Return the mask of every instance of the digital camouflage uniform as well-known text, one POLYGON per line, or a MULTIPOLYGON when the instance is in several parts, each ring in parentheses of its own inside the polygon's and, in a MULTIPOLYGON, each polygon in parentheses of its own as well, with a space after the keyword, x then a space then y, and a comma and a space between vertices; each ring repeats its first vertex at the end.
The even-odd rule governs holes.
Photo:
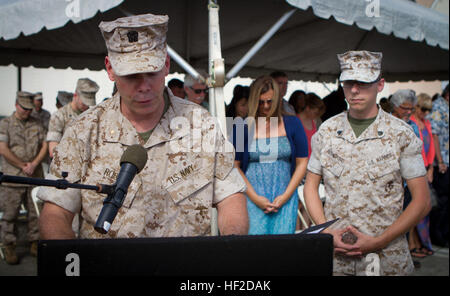
MULTIPOLYGON (((56 111, 52 116, 50 122, 46 140, 49 142, 59 142, 61 139, 65 131, 68 127, 80 114, 72 109, 72 104, 68 103, 56 111)), ((80 98, 81 100, 86 106, 93 106, 96 104, 95 97, 100 87, 93 81, 87 78, 81 78, 77 80, 76 93, 80 98)), ((62 96, 66 96, 67 93, 62 93, 62 96)), ((60 96, 60 93, 57 94, 60 96)))
MULTIPOLYGON (((34 108, 31 114, 31 117, 33 117, 36 119, 40 120, 46 131, 48 130, 48 127, 51 116, 50 112, 42 108, 41 108, 39 112, 34 108)), ((34 96, 34 100, 43 100, 42 93, 36 93, 34 96)))
POLYGON ((49 123, 51 116, 50 112, 44 109, 41 109, 39 112, 34 109, 32 110, 31 116, 36 119, 40 120, 46 131, 48 130, 49 123))
POLYGON ((72 121, 78 117, 78 115, 72 108, 70 103, 69 103, 59 109, 51 115, 51 117, 47 134, 46 141, 51 142, 59 142, 61 139, 65 131, 72 121))
MULTIPOLYGON (((421 155, 422 144, 409 125, 379 109, 376 120, 356 139, 347 117, 348 113, 344 112, 324 122, 317 133, 312 138, 312 153, 308 165, 308 170, 316 174, 322 175, 326 192, 325 215, 327 220, 341 218, 333 228, 343 228, 352 225, 363 233, 372 236, 380 236, 401 215, 403 204, 403 183, 402 178, 409 179, 424 176, 426 172, 421 155)), ((413 265, 405 235, 391 242, 388 246, 377 253, 380 258, 380 275, 406 275, 413 271, 413 265)), ((367 263, 364 258, 358 259, 341 256, 334 256, 334 272, 347 274, 364 275, 367 263)))
POLYGON ((233 169, 234 157, 233 147, 223 136, 217 124, 206 110, 193 103, 175 97, 166 90, 164 96, 170 96, 170 105, 146 143, 142 143, 135 129, 120 111, 120 97, 118 93, 112 98, 83 113, 67 130, 63 138, 55 150, 55 156, 51 166, 50 173, 60 179, 62 170, 69 172, 68 181, 86 184, 114 184, 120 169, 120 158, 129 145, 139 144, 148 150, 148 161, 145 167, 132 181, 123 205, 120 209, 107 235, 102 235, 96 232, 93 227, 102 208, 104 196, 93 191, 70 189, 63 191, 52 188, 43 188, 38 194, 39 198, 56 204, 74 213, 81 212, 80 238, 164 237, 210 235, 211 207, 233 193, 245 191, 245 184, 237 170, 233 169))
MULTIPOLYGON (((16 242, 16 237, 14 233, 14 223, 19 213, 20 207, 23 201, 28 211, 28 237, 29 241, 35 241, 39 239, 38 218, 31 197, 31 191, 33 187, 29 185, 6 183, 0 184, 0 194, 1 206, 4 213, 1 222, 1 239, 4 245, 12 244, 16 242)), ((0 122, 0 141, 7 143, 11 152, 24 162, 30 162, 34 160, 40 151, 45 137, 45 132, 44 128, 40 122, 30 116, 26 121, 19 120, 14 113, 0 122)), ((11 164, 2 156, 0 156, 2 172, 6 175, 29 177, 21 169, 11 164)), ((43 173, 42 166, 38 164, 32 177, 43 178, 43 173)), ((32 105, 28 105, 24 107, 30 108, 32 105)), ((28 100, 32 104, 32 99, 28 100)))
MULTIPOLYGON (((341 219, 331 228, 342 229, 352 225, 364 234, 371 236, 379 236, 398 219, 402 213, 404 196, 403 179, 410 179, 425 176, 426 172, 421 154, 422 144, 408 124, 378 108, 377 118, 357 138, 350 124, 347 111, 333 117, 324 122, 311 141, 312 152, 307 169, 311 172, 322 176, 326 193, 326 200, 324 208, 326 220, 341 219)), ((365 51, 350 51, 338 56, 341 68, 340 82, 350 80, 372 84, 380 78, 382 53, 365 51)), ((406 275, 412 272, 414 268, 405 235, 395 238, 386 248, 376 252, 379 259, 379 275, 406 275)), ((373 256, 368 254, 361 259, 337 254, 334 258, 333 266, 335 274, 358 275, 370 275, 373 256)))

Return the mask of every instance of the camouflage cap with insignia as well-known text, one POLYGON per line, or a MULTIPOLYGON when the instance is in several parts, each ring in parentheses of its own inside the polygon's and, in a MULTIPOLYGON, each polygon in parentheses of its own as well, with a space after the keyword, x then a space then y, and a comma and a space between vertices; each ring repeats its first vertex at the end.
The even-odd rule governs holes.
POLYGON ((73 97, 73 93, 64 91, 58 91, 57 98, 56 97, 57 102, 58 102, 63 106, 64 106, 72 101, 73 97))
POLYGON ((42 92, 37 92, 36 94, 35 92, 33 99, 36 100, 43 100, 42 92))
POLYGON ((114 21, 108 22, 101 22, 99 26, 107 47, 109 59, 115 74, 121 76, 134 74, 160 71, 164 66, 167 54, 166 37, 169 17, 166 15, 146 14, 120 18, 114 21))
POLYGON ((377 81, 381 74, 382 53, 378 52, 362 51, 349 51, 343 54, 338 54, 338 59, 340 63, 341 70, 340 81, 354 80, 367 83, 371 83, 377 81))
POLYGON ((27 109, 32 109, 34 108, 33 99, 34 95, 31 93, 23 91, 18 91, 17 94, 16 98, 17 102, 22 108, 27 109))
POLYGON ((99 87, 96 82, 93 81, 87 78, 81 78, 77 81, 76 92, 80 97, 83 103, 88 106, 94 106, 96 103, 95 96, 99 89, 99 87))

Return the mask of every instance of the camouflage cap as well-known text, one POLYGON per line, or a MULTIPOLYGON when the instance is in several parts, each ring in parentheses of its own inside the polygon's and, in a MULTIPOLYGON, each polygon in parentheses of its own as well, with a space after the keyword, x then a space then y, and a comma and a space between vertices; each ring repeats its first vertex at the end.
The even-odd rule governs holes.
POLYGON ((17 98, 17 102, 22 108, 27 109, 32 109, 34 108, 33 99, 34 95, 31 93, 23 91, 19 91, 18 90, 16 100, 17 98))
POLYGON ((121 76, 139 73, 154 72, 160 71, 164 66, 167 54, 166 37, 169 17, 166 15, 146 14, 120 18, 111 22, 101 22, 99 27, 105 40, 109 58, 113 69, 116 75, 121 76))
POLYGON ((72 101, 73 97, 73 93, 64 91, 58 91, 57 98, 56 97, 57 102, 58 102, 63 106, 64 106, 72 101))
POLYGON ((96 103, 95 98, 96 94, 99 89, 99 87, 96 82, 93 81, 87 78, 81 78, 77 81, 76 92, 80 97, 83 103, 88 106, 94 106, 96 103))
POLYGON ((33 99, 36 100, 43 100, 42 92, 37 92, 36 94, 35 92, 33 99))
POLYGON ((381 74, 381 69, 382 53, 378 52, 362 51, 349 51, 343 54, 338 54, 338 58, 340 63, 341 70, 340 81, 354 80, 367 83, 371 83, 376 81, 381 74))

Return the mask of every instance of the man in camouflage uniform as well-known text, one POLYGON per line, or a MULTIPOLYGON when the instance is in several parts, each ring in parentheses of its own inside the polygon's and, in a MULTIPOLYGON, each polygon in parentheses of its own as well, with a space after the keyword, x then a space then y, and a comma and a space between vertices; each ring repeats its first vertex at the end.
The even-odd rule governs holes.
POLYGON ((165 77, 169 73, 170 59, 167 54, 166 39, 168 17, 148 14, 117 19, 112 22, 101 22, 100 28, 106 42, 108 55, 105 59, 106 68, 110 79, 116 82, 118 92, 111 98, 82 114, 67 130, 63 138, 55 150, 51 171, 55 178, 61 178, 61 171, 68 171, 68 182, 112 184, 116 180, 120 167, 120 159, 124 151, 133 144, 141 144, 148 152, 148 161, 143 169, 133 180, 128 189, 127 195, 107 235, 102 235, 94 231, 93 227, 102 208, 102 203, 105 197, 92 191, 71 189, 65 191, 49 188, 42 189, 37 196, 46 201, 41 217, 41 234, 44 238, 53 239, 74 238, 70 224, 75 213, 81 212, 80 238, 116 238, 188 236, 209 235, 211 230, 211 212, 213 206, 217 207, 220 234, 246 234, 248 229, 247 211, 244 194, 245 184, 234 166, 234 152, 230 143, 225 140, 217 123, 206 110, 194 103, 175 97, 164 87, 165 77))
MULTIPOLYGON (((4 175, 10 175, 28 177, 43 177, 42 167, 40 164, 47 152, 47 145, 45 141, 45 131, 40 121, 33 118, 30 115, 33 109, 33 94, 26 92, 18 92, 16 100, 16 111, 10 116, 3 119, 0 123, 0 143, 1 165, 4 175)), ((39 239, 38 224, 38 217, 31 196, 32 187, 27 185, 7 183, 3 183, 0 187, 0 200, 4 214, 1 221, 1 240, 5 246, 5 259, 8 264, 18 264, 18 258, 15 252, 16 238, 14 231, 14 226, 22 202, 26 205, 28 212, 28 240, 32 242, 31 247, 31 254, 36 256, 37 252, 37 240, 39 239)))
POLYGON ((47 132, 48 128, 48 127, 51 115, 50 112, 42 108, 43 104, 43 99, 42 92, 39 92, 35 94, 33 98, 34 108, 31 114, 31 116, 35 118, 36 119, 40 120, 44 127, 47 132))
POLYGON ((100 87, 95 82, 87 78, 80 78, 77 82, 76 89, 72 101, 52 114, 47 135, 47 142, 49 142, 49 154, 52 159, 53 157, 53 151, 60 141, 65 131, 72 122, 75 119, 83 112, 87 110, 91 106, 96 105, 95 96, 100 87))
POLYGON ((429 193, 425 177, 426 173, 421 154, 422 143, 415 135, 412 129, 407 123, 384 112, 376 103, 377 94, 384 88, 384 81, 381 77, 381 66, 382 54, 368 51, 352 51, 338 56, 342 71, 340 79, 349 105, 349 110, 335 116, 324 122, 312 139, 312 153, 308 165, 308 171, 304 192, 308 210, 316 223, 323 223, 329 220, 341 218, 335 226, 325 231, 333 235, 335 252, 334 263, 334 275, 407 275, 413 271, 413 265, 404 234, 430 211, 429 193), (405 179, 412 195, 412 201, 403 213, 403 179, 405 179), (323 177, 326 194, 325 208, 323 208, 316 190, 323 177), (342 238, 343 233, 357 239, 355 244, 342 238))
MULTIPOLYGON (((33 98, 34 108, 30 116, 40 121, 44 127, 45 131, 46 134, 48 130, 49 123, 51 116, 50 112, 42 108, 43 104, 43 99, 42 92, 37 92, 39 93, 35 93, 33 98)), ((48 153, 42 162, 43 163, 45 172, 48 172, 48 167, 50 163, 50 158, 48 153)))

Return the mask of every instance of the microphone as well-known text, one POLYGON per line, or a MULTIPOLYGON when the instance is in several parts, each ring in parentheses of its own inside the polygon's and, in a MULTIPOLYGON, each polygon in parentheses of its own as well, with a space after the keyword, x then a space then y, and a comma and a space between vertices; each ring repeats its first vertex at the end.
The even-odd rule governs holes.
POLYGON ((128 188, 136 174, 140 172, 144 168, 148 158, 146 149, 139 145, 132 145, 124 152, 120 160, 121 169, 120 170, 115 183, 113 193, 106 198, 103 203, 103 207, 97 219, 94 229, 98 232, 104 234, 108 232, 115 217, 118 211, 122 205, 127 193, 128 188))

